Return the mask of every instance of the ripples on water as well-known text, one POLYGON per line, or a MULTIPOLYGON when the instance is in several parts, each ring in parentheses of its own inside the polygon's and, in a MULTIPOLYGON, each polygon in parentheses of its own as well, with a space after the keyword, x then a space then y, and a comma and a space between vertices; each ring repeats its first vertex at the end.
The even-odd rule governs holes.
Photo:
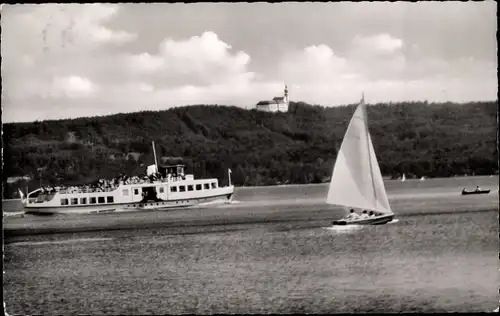
POLYGON ((497 217, 495 211, 459 215, 440 215, 403 218, 391 225, 331 229, 287 223, 269 224, 229 225, 225 227, 167 228, 25 237, 23 242, 14 240, 6 245, 4 291, 8 313, 23 314, 38 313, 47 314, 87 313, 91 314, 198 313, 302 313, 426 311, 491 311, 496 308, 498 284, 497 269, 497 217))
MULTIPOLYGON (((9 314, 61 314, 78 313, 97 314, 262 313, 415 312, 492 311, 498 306, 498 211, 483 211, 498 204, 498 196, 487 199, 454 196, 443 201, 442 197, 394 200, 393 207, 400 216, 390 225, 329 228, 330 212, 310 204, 288 205, 275 197, 271 208, 251 203, 255 192, 242 192, 237 203, 222 206, 209 216, 203 208, 185 212, 108 215, 85 217, 81 221, 100 221, 102 226, 110 226, 124 215, 130 222, 149 217, 148 222, 159 222, 149 228, 67 234, 11 237, 6 240, 5 251, 4 298, 9 314), (201 216, 204 223, 193 225, 167 226, 166 219, 189 222, 201 216)), ((322 196, 324 188, 318 186, 309 191, 296 187, 284 199, 322 196)), ((56 219, 62 225, 74 225, 78 220, 56 219)), ((266 198, 270 201, 274 198, 268 194, 266 198)))

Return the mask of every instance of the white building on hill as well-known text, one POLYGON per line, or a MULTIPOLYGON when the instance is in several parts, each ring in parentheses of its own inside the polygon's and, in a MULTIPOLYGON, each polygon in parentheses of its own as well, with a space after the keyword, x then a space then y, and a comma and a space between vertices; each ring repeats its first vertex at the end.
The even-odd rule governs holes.
POLYGON ((284 96, 282 97, 274 97, 273 100, 267 100, 258 102, 256 106, 256 109, 261 111, 272 112, 288 112, 289 102, 287 86, 285 84, 284 96))

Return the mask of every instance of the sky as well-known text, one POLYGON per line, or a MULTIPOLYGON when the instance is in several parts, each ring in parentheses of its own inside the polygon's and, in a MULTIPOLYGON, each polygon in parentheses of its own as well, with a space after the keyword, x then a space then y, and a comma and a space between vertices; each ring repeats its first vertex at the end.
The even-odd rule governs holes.
POLYGON ((480 2, 404 2, 263 3, 125 4, 44 4, 2 5, 2 122, 12 122, 81 117, 147 110, 160 110, 182 105, 205 104, 232 105, 250 109, 259 101, 283 95, 284 84, 288 85, 290 100, 326 106, 334 106, 357 103, 364 92, 366 103, 409 101, 460 102, 497 100, 497 82, 496 1, 480 2))

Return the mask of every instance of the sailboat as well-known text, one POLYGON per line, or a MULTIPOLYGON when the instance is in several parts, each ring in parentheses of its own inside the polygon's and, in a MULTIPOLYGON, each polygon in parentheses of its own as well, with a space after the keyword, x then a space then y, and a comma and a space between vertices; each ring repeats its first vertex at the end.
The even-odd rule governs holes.
POLYGON ((406 181, 406 177, 404 173, 403 174, 401 181, 404 182, 406 181))
POLYGON ((350 214, 340 220, 334 221, 332 225, 368 225, 385 224, 393 220, 395 215, 392 211, 389 203, 382 176, 374 150, 368 128, 367 121, 366 107, 363 94, 362 99, 355 112, 349 124, 336 159, 326 201, 329 204, 340 206, 350 210, 350 214), (359 215, 360 210, 364 213, 359 215))

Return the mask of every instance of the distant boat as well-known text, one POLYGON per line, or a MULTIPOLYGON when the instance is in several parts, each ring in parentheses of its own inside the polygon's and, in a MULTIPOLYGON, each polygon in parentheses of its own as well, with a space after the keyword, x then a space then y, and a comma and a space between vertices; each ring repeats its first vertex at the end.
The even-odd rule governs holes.
POLYGON ((482 190, 478 187, 474 190, 469 191, 464 188, 461 193, 462 195, 466 195, 483 194, 489 194, 490 192, 490 190, 488 189, 486 190, 482 190))
POLYGON ((423 175, 420 179, 420 181, 425 181, 426 179, 423 175))
POLYGON ((394 218, 394 214, 391 209, 386 192, 382 176, 368 130, 366 110, 363 97, 350 122, 338 153, 333 172, 326 201, 329 204, 342 206, 351 210, 351 214, 340 220, 334 221, 332 225, 367 225, 386 224, 394 218), (354 209, 363 210, 363 214, 358 215, 354 209))
POLYGON ((404 182, 406 181, 406 177, 404 173, 403 174, 401 181, 404 182))

